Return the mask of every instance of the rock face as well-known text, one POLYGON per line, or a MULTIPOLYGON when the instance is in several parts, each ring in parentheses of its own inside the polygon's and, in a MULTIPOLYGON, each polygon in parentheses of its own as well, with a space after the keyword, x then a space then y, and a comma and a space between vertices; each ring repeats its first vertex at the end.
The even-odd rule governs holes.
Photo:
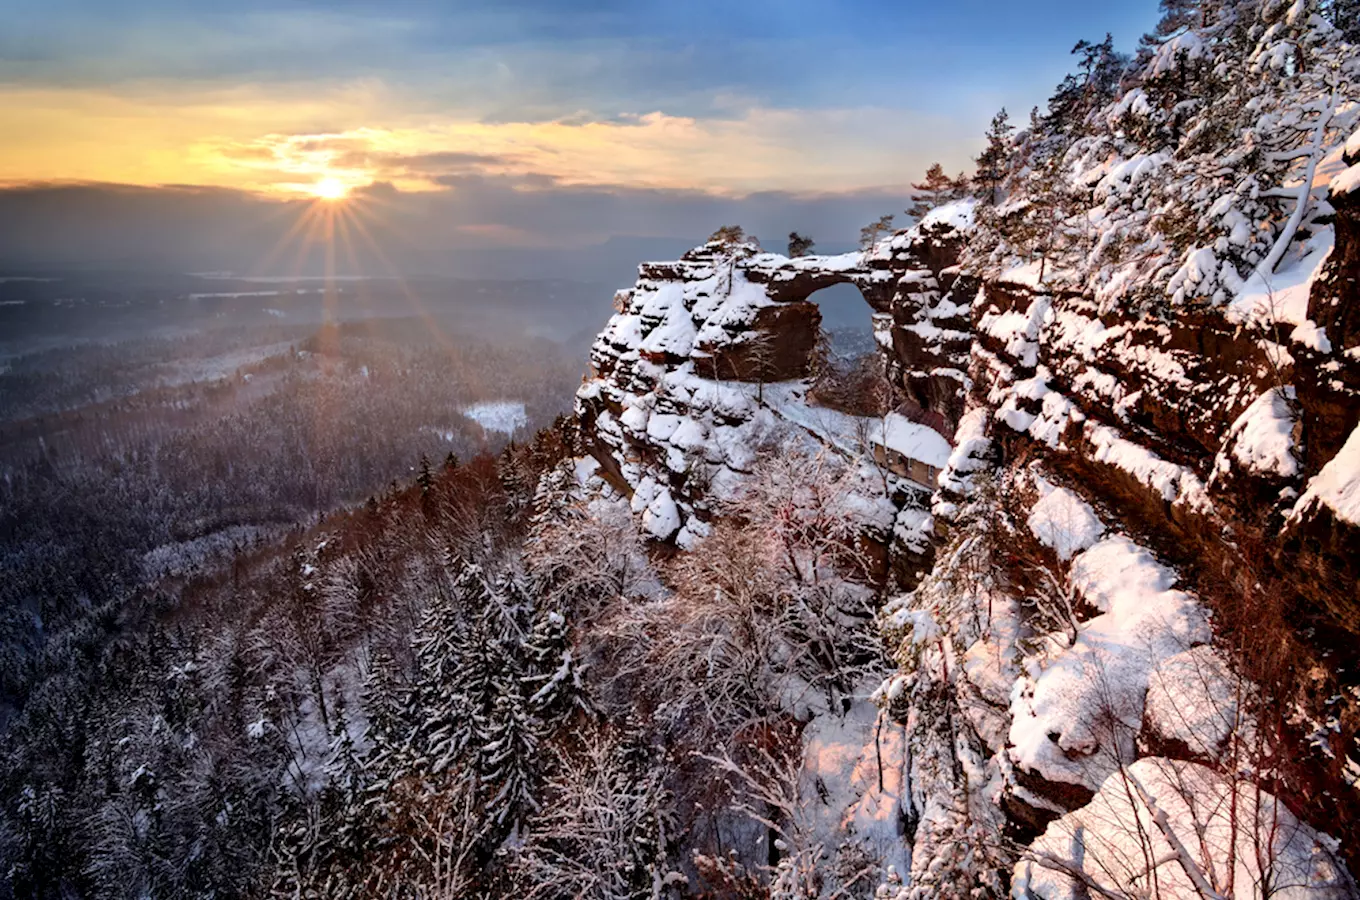
POLYGON ((1360 633, 1360 597, 1355 586, 1360 583, 1360 489, 1353 477, 1360 460, 1360 333, 1360 142, 1352 138, 1353 150, 1343 156, 1350 169, 1335 181, 1329 200, 1335 209, 1335 244, 1309 295, 1308 316, 1325 337, 1325 345, 1303 347, 1294 354, 1306 474, 1315 479, 1289 516, 1285 550, 1294 554, 1304 587, 1316 605, 1328 609, 1328 618, 1342 625, 1352 647, 1360 633), (1338 606, 1337 598, 1349 599, 1338 606))
POLYGON ((1275 273, 1308 293, 1294 320, 1246 315, 1232 305, 1181 304, 1157 309, 1105 304, 1080 291, 1055 288, 1024 271, 981 280, 958 267, 971 229, 971 206, 947 207, 863 253, 789 259, 749 246, 704 245, 675 262, 647 264, 593 348, 591 374, 578 393, 578 413, 592 454, 656 539, 695 547, 720 502, 739 491, 772 427, 807 417, 806 400, 792 385, 809 373, 820 318, 811 294, 832 284, 853 283, 864 296, 903 428, 927 420, 953 447, 928 451, 906 431, 906 454, 890 454, 886 439, 872 454, 895 476, 890 548, 896 561, 924 581, 885 610, 889 628, 905 628, 903 658, 914 660, 892 704, 910 734, 914 791, 905 819, 920 822, 913 864, 965 883, 964 857, 1002 871, 1014 863, 994 848, 997 831, 1026 844, 1090 803, 1117 767, 1148 759, 1225 766, 1222 728, 1185 711, 1232 708, 1235 677, 1214 646, 1233 640, 1232 584, 1249 606, 1254 590, 1281 597, 1299 679, 1322 671, 1326 728, 1287 737, 1299 748, 1284 801, 1294 814, 1360 848, 1360 799, 1346 783, 1347 760, 1356 753, 1360 657, 1360 196, 1333 186, 1331 227, 1299 236, 1299 250, 1275 273), (1323 809, 1342 809, 1334 823, 1316 821, 1323 809), (914 650, 912 634, 936 635, 914 650))
MULTIPOLYGON (((785 257, 760 251, 753 243, 709 243, 672 262, 642 264, 637 285, 616 295, 616 312, 593 346, 590 375, 578 393, 577 410, 589 450, 615 488, 631 497, 650 535, 688 546, 705 534, 713 503, 734 494, 774 424, 802 422, 804 401, 796 383, 811 372, 821 316, 810 295, 828 286, 853 283, 864 297, 891 384, 893 405, 933 424, 908 426, 952 434, 965 400, 969 303, 974 286, 954 268, 972 215, 970 204, 958 204, 869 250, 834 256, 785 257)), ((900 511, 911 511, 901 525, 908 540, 923 541, 929 485, 906 477, 894 497, 900 511)), ((917 460, 921 472, 936 472, 944 463, 933 458, 917 460)))
POLYGON ((924 868, 997 828, 1026 844, 1074 819, 1120 766, 1243 765, 1225 742, 1244 715, 1233 693, 1259 674, 1309 685, 1298 696, 1324 728, 1296 722, 1281 727, 1272 752, 1285 759, 1282 800, 1294 814, 1336 837, 1355 870, 1360 799, 1344 772, 1357 758, 1360 645, 1360 389, 1360 205, 1335 181, 1333 223, 1303 236, 1275 277, 1308 295, 1295 316, 1244 316, 1230 306, 1103 307, 1083 293, 1054 289, 1021 272, 987 280, 972 306, 971 392, 955 451, 936 497, 936 539, 945 542, 945 557, 893 614, 903 623, 927 611, 947 622, 960 664, 952 670, 925 647, 909 696, 914 756, 955 764, 917 771, 925 806, 969 790, 956 771, 997 786, 994 807, 936 809, 917 840, 916 857, 924 868), (943 694, 964 716, 927 719, 943 694), (987 575, 984 589, 950 571, 970 564, 987 575), (1261 662, 1287 644, 1289 659, 1261 662), (1234 670, 1218 646, 1237 648, 1234 670))

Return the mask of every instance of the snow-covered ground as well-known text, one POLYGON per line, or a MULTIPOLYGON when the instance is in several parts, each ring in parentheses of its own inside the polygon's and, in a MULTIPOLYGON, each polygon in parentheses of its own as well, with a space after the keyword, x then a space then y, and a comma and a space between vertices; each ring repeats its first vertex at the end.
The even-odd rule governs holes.
POLYGON ((512 436, 517 430, 528 426, 528 418, 524 403, 516 401, 496 401, 474 404, 460 410, 461 414, 477 422, 487 432, 512 436))
POLYGON ((178 361, 170 364, 160 382, 164 386, 170 387, 195 382, 214 381, 232 377, 237 370, 257 365, 267 359, 288 353, 292 345, 285 341, 257 347, 251 347, 201 359, 178 361))

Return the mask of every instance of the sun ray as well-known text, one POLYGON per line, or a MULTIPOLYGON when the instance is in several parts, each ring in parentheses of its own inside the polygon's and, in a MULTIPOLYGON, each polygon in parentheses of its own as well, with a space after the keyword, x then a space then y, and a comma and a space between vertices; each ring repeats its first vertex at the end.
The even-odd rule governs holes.
POLYGON ((435 341, 447 352, 452 354, 455 349, 434 315, 411 289, 406 280, 391 263, 377 241, 373 238, 355 210, 355 214, 350 220, 354 226, 356 232, 367 245, 375 257, 395 282, 412 309, 413 313, 425 323, 435 341))
MULTIPOLYGON (((283 236, 278 239, 268 253, 252 267, 252 272, 261 275, 269 275, 274 274, 271 269, 288 250, 295 240, 305 237, 303 232, 312 228, 312 221, 318 211, 318 204, 313 201, 296 213, 296 217, 283 236)), ((282 216, 296 209, 296 200, 283 205, 282 216)))

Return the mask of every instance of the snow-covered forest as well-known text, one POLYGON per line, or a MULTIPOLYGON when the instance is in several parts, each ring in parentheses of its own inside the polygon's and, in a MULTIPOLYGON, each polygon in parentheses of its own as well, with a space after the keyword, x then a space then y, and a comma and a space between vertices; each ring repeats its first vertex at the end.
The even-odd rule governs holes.
POLYGON ((678 260, 643 264, 583 361, 471 340, 420 342, 421 324, 352 324, 254 354, 218 347, 219 376, 202 381, 167 361, 154 388, 75 404, 69 399, 127 364, 115 347, 70 351, 66 382, 42 382, 34 359, 0 374, 30 388, 9 407, 60 421, 61 453, 20 428, 3 434, 4 692, 9 707, 0 766, 0 847, 7 896, 827 900, 1353 898, 1360 890, 1360 263, 1360 7, 1348 0, 1162 0, 1160 23, 1133 49, 1084 40, 1073 51, 1073 71, 1025 122, 999 111, 972 173, 926 172, 904 230, 871 223, 859 251, 819 257, 796 232, 783 256, 729 225, 678 260), (835 353, 813 295, 846 284, 860 293, 874 346, 835 353))

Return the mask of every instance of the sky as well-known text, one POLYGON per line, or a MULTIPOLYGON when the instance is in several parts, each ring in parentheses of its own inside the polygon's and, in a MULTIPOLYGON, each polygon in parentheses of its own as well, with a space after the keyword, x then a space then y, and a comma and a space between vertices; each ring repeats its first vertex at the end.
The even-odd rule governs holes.
POLYGON ((1067 71, 1075 41, 1110 33, 1127 49, 1156 19, 1156 1, 983 0, 777 0, 650 2, 631 0, 347 0, 275 2, 260 0, 0 0, 0 252, 0 262, 144 257, 159 235, 169 257, 187 242, 244 265, 246 233, 280 239, 319 202, 342 207, 400 265, 432 265, 442 249, 584 247, 619 237, 701 237, 734 216, 762 237, 798 227, 837 245, 852 240, 858 223, 901 208, 909 185, 936 159, 952 170, 969 169, 988 119, 1004 105, 1023 119, 1067 71))

